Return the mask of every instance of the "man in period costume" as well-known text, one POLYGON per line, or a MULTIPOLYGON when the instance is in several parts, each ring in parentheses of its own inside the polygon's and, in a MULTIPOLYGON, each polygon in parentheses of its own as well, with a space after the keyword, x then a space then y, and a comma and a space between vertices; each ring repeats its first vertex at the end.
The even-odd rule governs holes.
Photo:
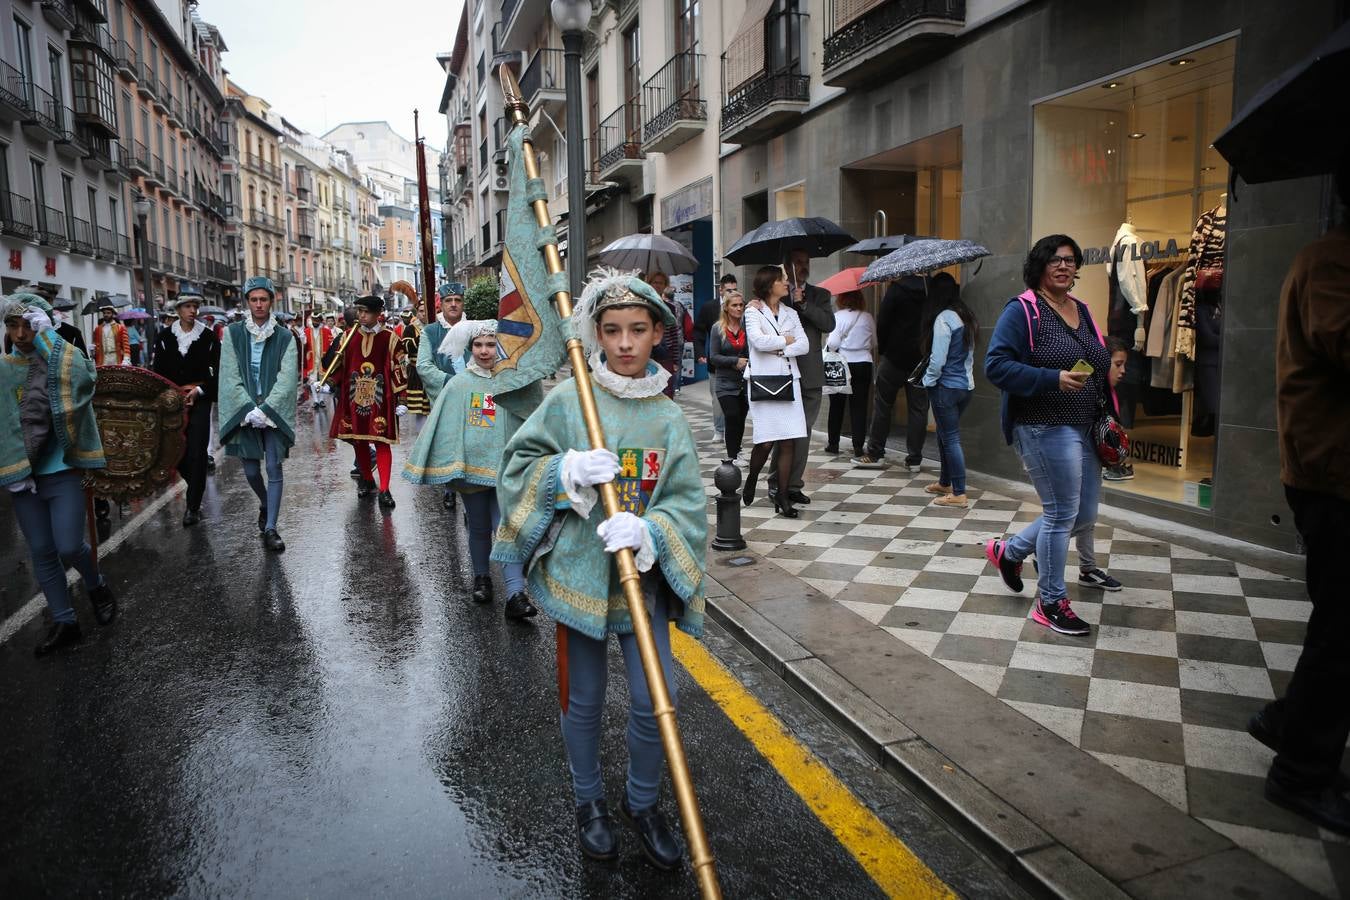
MULTIPOLYGON (((440 308, 433 320, 421 330, 416 357, 415 368, 430 404, 434 404, 437 396, 446 381, 464 366, 464 362, 440 351, 449 329, 464 319, 464 300, 465 286, 458 281, 442 284, 439 290, 440 308)), ((456 493, 447 487, 443 493, 443 503, 446 509, 453 510, 456 505, 456 493)))
POLYGON ((253 276, 243 285, 249 311, 247 316, 229 327, 221 349, 218 392, 220 440, 229 455, 241 458, 247 481, 261 504, 257 523, 267 550, 280 553, 286 548, 276 528, 283 488, 282 463, 294 442, 298 380, 297 343, 289 331, 280 325, 271 310, 276 291, 269 277, 253 276), (266 482, 262 469, 266 465, 266 482))
POLYGON ((305 332, 306 354, 306 366, 304 374, 304 381, 309 382, 315 381, 321 373, 321 361, 333 338, 333 331, 330 325, 326 325, 316 313, 308 316, 308 322, 305 332))
POLYGON ((210 408, 216 398, 220 360, 220 345, 213 331, 197 318, 202 298, 196 287, 183 287, 175 301, 176 321, 156 335, 153 362, 153 371, 178 385, 183 390, 187 409, 186 446, 178 468, 187 485, 183 527, 190 527, 200 522, 200 507, 206 481, 211 419, 210 408))
POLYGON ((115 365, 131 365, 131 359, 129 337, 126 327, 116 319, 117 311, 111 301, 106 300, 101 302, 99 309, 101 320, 95 327, 93 335, 94 359, 96 366, 115 365))
POLYGON ((50 301, 57 316, 58 321, 56 327, 57 335, 79 350, 81 354, 88 358, 88 350, 81 330, 69 321, 70 312, 75 309, 76 305, 72 299, 57 299, 50 301))
POLYGON ((416 365, 421 329, 419 321, 414 317, 412 307, 402 311, 403 329, 400 339, 400 346, 407 385, 405 404, 413 415, 427 416, 430 412, 430 403, 417 370, 416 365))
POLYGON ((330 437, 350 442, 354 448, 359 471, 358 496, 369 496, 376 488, 371 469, 369 448, 373 444, 379 479, 379 505, 386 510, 393 509, 396 504, 389 489, 392 466, 392 445, 398 442, 398 418, 408 412, 404 402, 406 387, 399 337, 379 320, 384 300, 375 294, 357 298, 357 331, 341 350, 328 380, 335 397, 335 408, 330 431, 330 437))

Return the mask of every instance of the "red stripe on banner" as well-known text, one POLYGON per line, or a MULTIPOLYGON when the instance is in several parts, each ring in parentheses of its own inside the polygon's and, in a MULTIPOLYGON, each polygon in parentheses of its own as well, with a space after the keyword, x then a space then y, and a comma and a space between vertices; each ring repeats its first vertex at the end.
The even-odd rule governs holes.
POLYGON ((523 304, 523 300, 519 291, 514 291, 502 297, 499 302, 498 318, 505 318, 519 309, 523 304))
POLYGON ((568 714, 569 680, 567 646, 567 636, 568 628, 558 623, 555 630, 557 646, 557 653, 559 696, 560 707, 563 715, 568 714))

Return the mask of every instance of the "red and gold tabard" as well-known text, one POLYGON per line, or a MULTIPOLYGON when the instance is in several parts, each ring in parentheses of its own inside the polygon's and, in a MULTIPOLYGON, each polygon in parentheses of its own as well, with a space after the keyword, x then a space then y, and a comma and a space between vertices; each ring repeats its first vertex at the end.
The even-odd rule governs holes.
POLYGON ((403 403, 407 385, 398 335, 387 328, 371 334, 359 331, 349 342, 331 377, 335 407, 330 433, 333 438, 350 441, 398 442, 398 423, 396 408, 403 403))

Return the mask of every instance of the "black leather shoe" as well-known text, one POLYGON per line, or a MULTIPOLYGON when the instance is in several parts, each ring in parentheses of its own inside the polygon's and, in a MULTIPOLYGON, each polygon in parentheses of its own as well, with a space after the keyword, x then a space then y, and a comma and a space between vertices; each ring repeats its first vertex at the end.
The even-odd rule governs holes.
POLYGON ((82 632, 78 622, 73 623, 59 622, 52 625, 43 640, 34 647, 34 656, 41 657, 47 655, 61 648, 79 643, 82 639, 82 632))
POLYGON ((788 492, 788 499, 795 504, 806 505, 810 503, 810 498, 801 491, 799 490, 793 490, 788 492))
POLYGON ((639 836, 644 854, 655 867, 664 871, 669 871, 680 864, 682 857, 682 849, 661 812, 656 805, 646 810, 635 812, 631 810, 625 797, 621 802, 621 815, 629 825, 633 827, 639 836))
POLYGON ((448 491, 443 494, 443 505, 446 510, 453 511, 456 507, 456 493, 453 491, 448 491))
POLYGON ((285 551, 285 545, 278 532, 275 528, 265 530, 262 538, 264 546, 268 551, 279 553, 285 551))
POLYGON ((471 600, 476 603, 482 604, 491 603, 494 598, 494 593, 493 584, 490 576, 484 575, 482 576, 475 576, 471 596, 471 600))
POLYGON ((101 626, 106 626, 113 621, 117 613, 117 606, 115 597, 109 587, 105 584, 88 590, 89 598, 97 623, 101 626))
POLYGON ((1328 830, 1344 835, 1350 835, 1350 801, 1332 785, 1318 791, 1296 792, 1282 786, 1268 777, 1265 783, 1265 795, 1268 800, 1305 818, 1328 830))
POLYGON ((261 533, 266 531, 267 510, 265 505, 261 505, 259 511, 257 523, 259 532, 261 533))
POLYGON ((748 506, 752 504, 755 498, 756 490, 757 474, 753 473, 747 474, 746 481, 742 490, 742 494, 744 505, 748 506))
POLYGON ((357 479, 357 497, 364 498, 377 493, 377 486, 373 480, 357 479))
POLYGON ((799 513, 793 508, 791 499, 783 499, 781 495, 774 494, 773 497, 775 511, 780 515, 786 518, 799 518, 799 513))
POLYGON ((378 496, 378 504, 382 509, 391 510, 396 507, 396 502, 389 491, 381 491, 378 496))
POLYGON ((196 510, 189 509, 185 511, 182 522, 183 528, 192 527, 200 522, 200 513, 196 510))
POLYGON ((1250 717, 1247 727, 1248 733, 1262 744, 1278 753, 1279 749, 1281 726, 1273 720, 1270 705, 1250 717))
POLYGON ((583 853, 590 858, 601 860, 615 860, 618 856, 618 845, 613 830, 613 821, 608 812, 604 798, 578 805, 576 811, 579 843, 583 853))
POLYGON ((214 472, 216 468, 216 462, 214 456, 208 454, 206 464, 206 472, 214 472))
POLYGON ((522 591, 514 594, 507 600, 504 610, 505 617, 509 620, 522 620, 537 615, 537 610, 530 601, 526 593, 522 591))

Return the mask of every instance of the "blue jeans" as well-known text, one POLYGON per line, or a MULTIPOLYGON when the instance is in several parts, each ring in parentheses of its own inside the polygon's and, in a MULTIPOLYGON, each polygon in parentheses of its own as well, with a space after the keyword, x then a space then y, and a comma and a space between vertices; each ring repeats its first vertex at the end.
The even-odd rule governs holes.
POLYGON ((1100 487, 1101 467, 1086 426, 1016 424, 1013 431, 1013 443, 1043 505, 1043 514, 1007 542, 1006 557, 1019 563, 1035 552, 1038 564, 1038 595, 1044 603, 1054 603, 1067 598, 1064 576, 1070 536, 1082 527, 1090 527, 1096 518, 1100 487))
POLYGON ((937 429, 940 461, 939 484, 951 487, 954 494, 963 495, 966 491, 966 471, 959 427, 960 418, 969 404, 973 394, 971 390, 938 385, 927 389, 937 429))
POLYGON ((264 428, 262 432, 265 460, 241 459, 247 482, 261 503, 266 504, 266 529, 276 529, 284 484, 282 470, 282 462, 285 452, 280 434, 273 428, 264 428), (267 480, 264 484, 262 473, 262 465, 265 462, 267 480))
MULTIPOLYGON (((463 493, 464 506, 472 567, 475 576, 490 575, 490 555, 493 535, 498 526, 500 515, 495 490, 489 489, 463 493)), ((523 565, 517 564, 502 564, 502 570, 508 597, 526 590, 523 565)))
POLYGON ((77 619, 71 601, 66 575, 67 566, 76 567, 88 590, 102 585, 103 579, 84 536, 86 501, 79 470, 69 469, 52 474, 36 476, 37 494, 26 491, 11 494, 16 519, 28 545, 34 568, 34 575, 44 594, 53 622, 75 623, 77 619))
MULTIPOLYGON (((560 678, 565 671, 565 698, 560 720, 574 786, 575 801, 578 805, 605 797, 599 756, 602 718, 607 680, 607 640, 598 641, 559 623, 560 678)), ((650 809, 658 800, 664 762, 664 752, 635 636, 631 634, 618 635, 630 696, 627 736, 628 757, 627 796, 632 810, 650 809)), ((677 702, 666 601, 663 596, 652 604, 650 596, 648 604, 656 646, 672 704, 677 702)))

